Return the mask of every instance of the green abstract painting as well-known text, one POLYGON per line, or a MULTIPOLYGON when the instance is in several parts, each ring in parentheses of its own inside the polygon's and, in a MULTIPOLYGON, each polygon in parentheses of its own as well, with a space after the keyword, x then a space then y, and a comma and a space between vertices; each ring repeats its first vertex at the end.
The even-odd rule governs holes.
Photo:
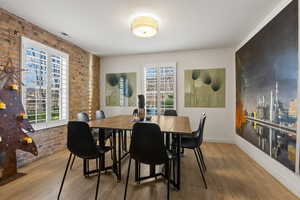
POLYGON ((137 91, 136 78, 136 74, 137 73, 134 72, 130 73, 112 73, 106 74, 106 81, 105 85, 106 89, 106 106, 136 106, 137 91))
POLYGON ((205 69, 185 70, 184 74, 185 86, 185 107, 225 107, 225 68, 218 68, 216 69, 205 69))

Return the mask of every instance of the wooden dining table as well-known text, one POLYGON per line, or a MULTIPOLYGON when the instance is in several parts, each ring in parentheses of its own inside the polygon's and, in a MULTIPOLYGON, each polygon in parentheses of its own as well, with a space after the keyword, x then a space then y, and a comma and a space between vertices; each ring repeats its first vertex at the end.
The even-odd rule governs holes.
MULTIPOLYGON (((132 130, 133 126, 137 121, 135 121, 132 115, 119 115, 117 116, 109 117, 104 119, 98 120, 93 120, 88 122, 90 128, 97 128, 100 130, 100 134, 104 132, 103 130, 107 129, 112 130, 113 134, 112 133, 113 139, 112 138, 113 147, 113 164, 112 169, 116 174, 119 180, 121 180, 121 168, 122 159, 128 155, 126 140, 127 142, 127 137, 126 132, 132 130), (118 142, 116 141, 118 137, 118 142)), ((177 139, 177 146, 176 150, 177 158, 176 167, 177 171, 176 175, 176 179, 171 181, 175 187, 179 190, 180 188, 181 180, 180 173, 181 175, 180 162, 181 136, 187 134, 192 134, 189 118, 184 116, 170 116, 156 115, 151 117, 151 119, 145 122, 149 122, 158 124, 160 128, 162 133, 166 135, 166 145, 171 151, 172 146, 170 141, 171 135, 175 136, 177 139)), ((155 173, 155 166, 150 169, 150 174, 149 178, 158 176, 155 173)), ((136 180, 138 178, 136 174, 136 180)))

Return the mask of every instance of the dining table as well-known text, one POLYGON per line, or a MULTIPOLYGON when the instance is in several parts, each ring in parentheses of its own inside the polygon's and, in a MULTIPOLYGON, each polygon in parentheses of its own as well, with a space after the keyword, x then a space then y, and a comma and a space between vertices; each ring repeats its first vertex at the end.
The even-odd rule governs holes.
MULTIPOLYGON (((127 149, 127 133, 132 131, 133 125, 137 122, 141 122, 134 119, 133 115, 119 115, 115 116, 109 117, 99 120, 92 120, 88 122, 90 128, 100 129, 99 134, 104 133, 104 129, 112 131, 112 154, 113 164, 111 167, 113 171, 116 175, 119 181, 121 180, 122 160, 130 153, 127 149)), ((162 132, 165 136, 165 142, 167 149, 171 150, 176 153, 176 161, 173 169, 174 171, 176 167, 176 174, 170 182, 180 191, 181 179, 181 138, 183 135, 187 135, 192 134, 189 118, 186 116, 175 116, 153 115, 153 116, 145 118, 144 123, 154 123, 158 124, 162 132), (173 143, 171 140, 175 138, 177 142, 173 143)), ((139 177, 139 175, 136 171, 135 180, 138 181, 163 175, 162 173, 157 174, 155 171, 155 166, 150 166, 150 175, 146 177, 139 177)), ((84 173, 88 174, 89 173, 84 166, 84 173)), ((101 165, 105 166, 105 162, 101 165)), ((136 168, 138 165, 136 162, 136 168)))

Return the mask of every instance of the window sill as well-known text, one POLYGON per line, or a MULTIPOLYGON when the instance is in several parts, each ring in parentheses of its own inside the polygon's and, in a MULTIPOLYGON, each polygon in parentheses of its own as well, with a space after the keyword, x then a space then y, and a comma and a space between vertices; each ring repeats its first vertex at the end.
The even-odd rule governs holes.
POLYGON ((36 124, 32 124, 32 128, 33 127, 35 131, 43 130, 57 127, 67 125, 68 121, 66 120, 62 120, 58 121, 45 123, 36 124))

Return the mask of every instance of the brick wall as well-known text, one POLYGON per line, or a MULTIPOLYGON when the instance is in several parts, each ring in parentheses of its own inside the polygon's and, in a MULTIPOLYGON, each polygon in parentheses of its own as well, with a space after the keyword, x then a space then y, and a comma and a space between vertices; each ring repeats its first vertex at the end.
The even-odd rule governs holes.
MULTIPOLYGON (((21 54, 20 56, 21 39, 21 35, 69 54, 69 119, 75 119, 77 113, 82 111, 90 113, 95 113, 95 110, 99 109, 99 78, 100 58, 93 55, 77 46, 66 41, 38 27, 23 19, 12 14, 5 10, 0 8, 0 65, 5 65, 7 58, 7 52, 9 51, 15 65, 20 66, 21 54), (98 73, 97 75, 92 75, 91 70, 98 73), (12 33, 16 33, 13 39, 11 37, 12 33), (89 62, 91 58, 94 62, 89 62), (92 102, 91 107, 88 102, 92 102), (93 63, 91 67, 89 63, 93 63)), ((17 151, 18 162, 18 166, 22 166, 39 158, 49 155, 66 147, 66 127, 64 126, 38 131, 30 135, 38 146, 39 156, 35 157, 28 153, 17 151)))

